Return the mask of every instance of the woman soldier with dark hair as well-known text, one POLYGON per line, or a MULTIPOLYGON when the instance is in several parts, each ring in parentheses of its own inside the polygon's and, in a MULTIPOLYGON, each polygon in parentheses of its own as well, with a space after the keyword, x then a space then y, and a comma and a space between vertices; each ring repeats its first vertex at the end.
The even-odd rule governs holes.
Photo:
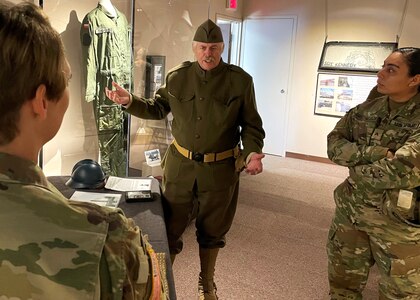
POLYGON ((366 284, 370 268, 375 262, 380 272, 379 299, 420 299, 420 201, 417 188, 420 184, 420 54, 419 48, 399 48, 387 57, 382 68, 377 75, 377 92, 383 95, 367 101, 350 110, 337 124, 328 137, 328 156, 335 163, 349 168, 349 177, 334 190, 336 209, 330 230, 327 244, 330 291, 331 299, 362 299, 362 292, 366 284))

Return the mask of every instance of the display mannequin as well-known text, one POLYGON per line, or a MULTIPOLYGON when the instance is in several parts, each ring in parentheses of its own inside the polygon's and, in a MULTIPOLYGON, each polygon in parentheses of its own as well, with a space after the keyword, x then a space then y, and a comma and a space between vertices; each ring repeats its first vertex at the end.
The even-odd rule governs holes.
POLYGON ((102 6, 111 16, 115 18, 117 15, 116 9, 115 8, 110 0, 99 0, 98 4, 102 6))
POLYGON ((104 91, 106 87, 111 88, 111 82, 115 81, 129 89, 131 85, 132 70, 131 59, 130 27, 124 14, 112 5, 111 0, 99 0, 98 5, 84 17, 81 29, 82 57, 85 76, 85 101, 93 103, 93 109, 98 135, 100 163, 106 174, 121 177, 127 176, 127 156, 128 150, 127 141, 128 121, 126 115, 119 106, 106 98, 104 91))

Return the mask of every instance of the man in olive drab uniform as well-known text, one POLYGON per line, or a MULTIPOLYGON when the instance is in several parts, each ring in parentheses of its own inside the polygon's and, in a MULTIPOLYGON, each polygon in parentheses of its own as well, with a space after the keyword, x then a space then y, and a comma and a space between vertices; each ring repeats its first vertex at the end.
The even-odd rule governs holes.
POLYGON ((225 236, 231 227, 237 204, 240 171, 244 169, 247 173, 255 175, 262 171, 262 152, 264 133, 260 116, 257 111, 252 77, 239 67, 222 62, 223 40, 221 30, 213 21, 207 20, 196 31, 193 42, 193 50, 197 61, 183 63, 169 72, 166 78, 166 84, 159 89, 153 99, 146 99, 131 95, 115 83, 115 91, 107 91, 107 96, 117 103, 124 105, 129 113, 145 119, 162 119, 171 111, 173 115, 172 132, 175 139, 167 151, 162 163, 164 169, 163 190, 169 209, 165 216, 172 261, 183 248, 182 235, 191 220, 195 201, 199 206, 195 223, 201 267, 199 278, 199 299, 217 299, 214 281, 214 270, 219 248, 225 247, 225 236), (239 142, 243 148, 238 152, 239 142))
POLYGON ((113 81, 127 88, 131 85, 131 60, 130 31, 126 17, 115 8, 115 15, 105 9, 102 5, 98 3, 98 6, 86 15, 83 21, 80 33, 81 37, 83 58, 83 64, 86 69, 86 90, 85 101, 93 103, 94 114, 97 128, 99 145, 101 166, 108 175, 121 176, 126 176, 127 160, 127 118, 121 108, 105 97, 105 86, 110 88, 113 81))
POLYGON ((0 0, 0 129, 0 299, 93 299, 169 299, 164 289, 165 279, 161 275, 156 255, 139 227, 120 210, 67 199, 50 183, 37 163, 40 148, 55 136, 59 129, 69 104, 69 82, 71 77, 71 69, 65 56, 63 43, 58 32, 53 29, 47 17, 39 7, 26 1, 16 5, 0 0))

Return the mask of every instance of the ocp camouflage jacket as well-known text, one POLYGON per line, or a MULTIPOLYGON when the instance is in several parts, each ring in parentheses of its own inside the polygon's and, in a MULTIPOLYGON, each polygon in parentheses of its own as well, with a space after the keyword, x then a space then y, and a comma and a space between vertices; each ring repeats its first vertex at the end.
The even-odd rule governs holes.
POLYGON ((46 179, 41 169, 32 162, 0 152, 0 298, 23 299, 148 299, 151 287, 151 282, 148 257, 145 253, 146 242, 141 231, 132 220, 125 217, 120 209, 113 209, 82 202, 69 201, 46 179))
POLYGON ((381 210, 387 201, 396 204, 398 200, 399 190, 404 189, 413 193, 413 206, 416 202, 416 187, 420 186, 420 94, 417 94, 405 104, 395 109, 390 111, 388 107, 388 95, 367 101, 350 110, 337 124, 333 130, 328 136, 328 156, 333 162, 349 168, 349 177, 340 185, 336 189, 334 193, 336 203, 338 208, 344 210, 352 220, 356 221, 358 214, 362 214, 364 206, 376 207, 381 210), (393 159, 385 158, 388 150, 396 153, 393 159))

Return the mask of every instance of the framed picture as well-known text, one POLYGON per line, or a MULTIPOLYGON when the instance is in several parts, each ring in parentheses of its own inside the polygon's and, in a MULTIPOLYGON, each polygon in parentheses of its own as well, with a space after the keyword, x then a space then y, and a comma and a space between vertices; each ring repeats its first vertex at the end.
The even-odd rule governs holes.
POLYGON ((380 70, 384 61, 397 47, 397 43, 386 43, 364 42, 343 42, 336 41, 325 43, 322 54, 319 66, 319 71, 328 70, 339 71, 376 72, 380 70))
POLYGON ((146 73, 145 80, 146 78, 145 93, 145 98, 153 98, 156 91, 164 84, 165 76, 165 56, 146 56, 146 62, 147 60, 146 69, 146 73))
POLYGON ((324 115, 338 117, 343 116, 348 110, 365 101, 370 91, 377 83, 377 79, 376 75, 359 75, 339 73, 318 73, 317 86, 314 113, 318 115, 324 115))
POLYGON ((151 149, 153 150, 148 150, 144 152, 146 160, 147 165, 156 165, 161 163, 161 158, 159 149, 151 149))

